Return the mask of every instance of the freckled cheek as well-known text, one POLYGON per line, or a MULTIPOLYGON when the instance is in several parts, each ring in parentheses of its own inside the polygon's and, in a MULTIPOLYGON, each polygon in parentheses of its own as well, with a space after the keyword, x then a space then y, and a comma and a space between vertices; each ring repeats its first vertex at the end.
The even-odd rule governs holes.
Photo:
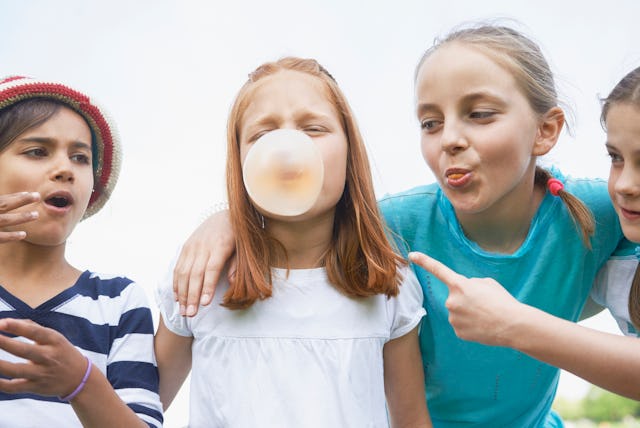
POLYGON ((322 156, 324 172, 324 189, 341 189, 344 187, 346 180, 347 158, 347 152, 346 148, 337 148, 334 150, 323 150, 322 156))
POLYGON ((244 166, 244 162, 250 148, 251 147, 247 144, 241 144, 240 147, 240 161, 241 167, 244 166))

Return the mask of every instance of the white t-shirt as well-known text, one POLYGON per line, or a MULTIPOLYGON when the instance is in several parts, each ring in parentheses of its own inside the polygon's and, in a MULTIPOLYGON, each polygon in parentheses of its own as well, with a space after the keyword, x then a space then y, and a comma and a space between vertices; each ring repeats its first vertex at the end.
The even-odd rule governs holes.
POLYGON ((630 255, 626 256, 612 256, 600 270, 593 285, 590 296, 595 302, 604 307, 608 308, 623 334, 630 336, 638 336, 638 333, 631 322, 628 307, 629 295, 632 283, 639 261, 635 255, 630 255))
POLYGON ((228 286, 226 279, 219 284, 212 304, 201 308, 194 318, 181 317, 174 299, 170 279, 160 286, 158 297, 160 310, 167 327, 176 334, 194 337, 190 398, 190 427, 388 427, 385 402, 383 368, 383 347, 386 342, 410 332, 424 315, 422 290, 411 269, 403 269, 404 280, 398 297, 389 299, 384 295, 358 299, 348 298, 328 283, 325 269, 291 270, 287 279, 284 269, 273 269, 273 297, 255 303, 247 310, 229 310, 219 305, 228 286))

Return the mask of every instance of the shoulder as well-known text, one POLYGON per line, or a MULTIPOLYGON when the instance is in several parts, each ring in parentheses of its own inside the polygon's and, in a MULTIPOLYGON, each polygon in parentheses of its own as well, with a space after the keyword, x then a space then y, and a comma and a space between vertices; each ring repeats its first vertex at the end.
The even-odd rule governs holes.
POLYGON ((563 182, 567 191, 585 204, 589 209, 597 221, 597 225, 600 232, 609 231, 613 233, 615 237, 608 236, 607 239, 612 238, 617 242, 620 238, 618 231, 619 227, 618 217, 612 205, 608 191, 608 185, 606 180, 601 178, 574 177, 569 175, 563 175, 556 167, 551 169, 552 174, 563 182))
POLYGON ((563 182, 568 192, 579 198, 588 205, 595 204, 602 204, 607 206, 611 206, 607 188, 607 182, 604 178, 584 177, 576 177, 568 174, 564 174, 561 170, 556 167, 551 167, 549 170, 553 176, 563 182))
POLYGON ((88 271, 85 271, 81 276, 78 282, 79 287, 78 292, 86 297, 103 302, 109 302, 112 304, 119 301, 124 306, 136 306, 149 307, 148 299, 146 294, 142 287, 134 281, 126 276, 88 271))
POLYGON ((403 266, 399 270, 402 280, 399 294, 395 297, 391 298, 387 300, 387 309, 389 318, 391 325, 390 339, 394 339, 398 337, 402 336, 412 330, 420 321, 426 312, 423 306, 423 291, 412 269, 407 266, 403 266))
POLYGON ((401 221, 406 217, 423 214, 436 205, 441 192, 439 186, 435 183, 427 185, 420 186, 398 193, 385 195, 379 201, 379 206, 382 213, 388 223, 392 220, 396 222, 401 221))
POLYGON ((382 205, 386 205, 400 203, 415 202, 432 199, 435 199, 439 192, 439 187, 437 183, 431 183, 431 184, 419 186, 397 193, 384 195, 378 202, 382 205))

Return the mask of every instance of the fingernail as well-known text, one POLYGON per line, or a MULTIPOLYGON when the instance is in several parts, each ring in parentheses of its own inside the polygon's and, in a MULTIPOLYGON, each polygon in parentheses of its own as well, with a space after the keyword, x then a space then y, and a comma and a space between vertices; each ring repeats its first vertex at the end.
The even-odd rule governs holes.
POLYGON ((185 306, 181 304, 179 307, 180 315, 183 316, 186 314, 186 310, 185 306))
POLYGON ((32 211, 29 213, 29 217, 33 219, 38 218, 39 215, 37 211, 32 211))
POLYGON ((189 305, 187 308, 186 312, 187 316, 192 316, 196 313, 196 309, 194 305, 189 305))
POLYGON ((204 294, 201 296, 200 303, 202 305, 206 304, 209 300, 210 299, 210 295, 208 294, 204 294))

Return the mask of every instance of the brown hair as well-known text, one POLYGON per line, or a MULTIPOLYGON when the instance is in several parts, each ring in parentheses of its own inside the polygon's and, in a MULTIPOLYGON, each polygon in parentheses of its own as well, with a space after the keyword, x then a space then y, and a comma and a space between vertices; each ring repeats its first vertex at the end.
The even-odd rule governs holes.
POLYGON ((622 78, 607 97, 601 100, 602 102, 601 123, 606 132, 606 119, 611 106, 619 103, 632 104, 639 108, 640 108, 640 67, 637 67, 622 78))
MULTIPOLYGON (((36 98, 28 99, 18 102, 0 110, 0 152, 6 149, 17 137, 33 128, 37 127, 44 123, 52 117, 63 107, 68 108, 78 113, 78 112, 65 103, 47 98, 36 98)), ((102 192, 101 181, 97 171, 97 161, 95 137, 92 129, 88 122, 87 122, 92 138, 93 167, 94 179, 93 190, 102 192)), ((86 122, 87 120, 81 115, 86 122)))
MULTIPOLYGON (((480 50, 510 72, 535 113, 541 117, 559 104, 553 73, 540 48, 535 42, 523 34, 509 27, 496 25, 479 25, 453 31, 443 38, 435 41, 433 46, 424 53, 416 69, 415 75, 416 79, 421 66, 430 55, 443 45, 454 42, 470 45, 480 50)), ((585 246, 591 248, 590 237, 595 231, 595 223, 591 211, 581 200, 562 189, 558 194, 567 207, 575 223, 581 234, 585 246)), ((537 165, 534 184, 546 190, 548 180, 551 176, 550 172, 537 165)))
MULTIPOLYGON (((601 124, 606 131, 606 122, 607 116, 612 105, 617 104, 630 104, 640 109, 640 66, 630 72, 622 78, 607 97, 602 100, 603 103, 601 117, 601 124)), ((639 263, 633 279, 629 295, 628 308, 631 321, 636 329, 640 330, 640 263, 639 263)))
POLYGON ((239 138, 240 121, 250 102, 256 82, 263 78, 285 70, 295 71, 316 77, 324 86, 327 98, 333 105, 340 118, 348 143, 346 180, 344 192, 337 204, 334 221, 332 244, 322 258, 330 282, 348 297, 368 297, 376 294, 397 295, 400 282, 397 267, 406 263, 394 250, 386 236, 385 227, 380 217, 374 192, 370 169, 364 143, 347 100, 333 78, 316 60, 288 57, 273 62, 265 63, 250 74, 248 80, 241 88, 231 109, 227 125, 227 185, 231 222, 236 236, 237 266, 235 276, 223 300, 223 306, 233 309, 247 308, 257 300, 270 297, 272 292, 271 275, 270 269, 279 251, 286 258, 286 251, 283 246, 267 233, 262 226, 262 217, 252 205, 243 182, 239 138))
POLYGON ((19 136, 25 132, 42 124, 56 114, 63 105, 58 102, 46 99, 33 98, 16 103, 4 109, 0 110, 0 153, 4 150, 19 136))

